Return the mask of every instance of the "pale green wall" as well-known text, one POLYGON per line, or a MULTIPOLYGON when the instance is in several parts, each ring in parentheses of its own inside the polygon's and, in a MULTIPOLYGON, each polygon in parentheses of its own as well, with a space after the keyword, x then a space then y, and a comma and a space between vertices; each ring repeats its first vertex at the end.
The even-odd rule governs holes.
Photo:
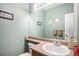
POLYGON ((43 29, 44 27, 43 26, 44 22, 43 24, 44 20, 43 22, 44 19, 44 14, 43 10, 39 10, 37 11, 33 11, 33 12, 29 14, 29 34, 30 36, 34 36, 43 37, 44 34, 42 33, 44 32, 43 29), (40 25, 37 25, 37 22, 40 21, 42 22, 42 23, 41 27, 40 25))
POLYGON ((14 56, 19 55, 23 53, 24 51, 24 37, 28 35, 28 26, 27 28, 28 24, 27 26, 28 21, 27 17, 26 13, 27 15, 27 7, 26 9, 27 5, 26 3, 19 3, 21 4, 15 3, 0 3, 0 10, 3 10, 14 14, 14 20, 13 21, 11 20, 4 19, 0 18, 0 56, 11 56, 9 55, 14 56))
POLYGON ((44 37, 49 38, 54 38, 53 34, 53 30, 56 29, 64 29, 65 28, 64 24, 65 26, 64 22, 65 24, 64 15, 67 13, 72 13, 74 10, 74 4, 70 3, 66 3, 66 4, 61 5, 57 7, 50 9, 46 11, 45 12, 45 28, 44 37), (58 18, 59 19, 59 23, 55 23, 55 19, 58 18), (49 22, 47 21, 52 20, 52 24, 47 23, 49 22))

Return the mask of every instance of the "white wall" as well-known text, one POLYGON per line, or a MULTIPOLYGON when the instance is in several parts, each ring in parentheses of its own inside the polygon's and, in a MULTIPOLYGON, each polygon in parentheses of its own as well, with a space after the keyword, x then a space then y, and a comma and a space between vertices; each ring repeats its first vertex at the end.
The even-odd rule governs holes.
POLYGON ((27 12, 27 7, 26 9, 27 5, 28 4, 24 4, 18 3, 20 4, 14 3, 13 4, 7 3, 9 4, 6 3, 4 4, 0 4, 0 10, 3 10, 14 14, 14 20, 13 21, 5 19, 1 19, 0 17, 0 55, 17 55, 21 54, 24 50, 24 37, 28 35, 28 28, 27 30, 28 26, 27 28, 28 25, 28 21, 26 13, 27 14, 26 10, 27 12))

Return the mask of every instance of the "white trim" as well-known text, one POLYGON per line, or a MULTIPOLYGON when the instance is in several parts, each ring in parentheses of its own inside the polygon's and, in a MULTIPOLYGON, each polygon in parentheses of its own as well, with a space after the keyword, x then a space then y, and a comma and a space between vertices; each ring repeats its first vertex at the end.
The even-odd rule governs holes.
POLYGON ((76 23, 75 21, 76 27, 76 31, 75 36, 76 34, 75 40, 77 43, 77 3, 74 3, 74 9, 75 19, 76 23))

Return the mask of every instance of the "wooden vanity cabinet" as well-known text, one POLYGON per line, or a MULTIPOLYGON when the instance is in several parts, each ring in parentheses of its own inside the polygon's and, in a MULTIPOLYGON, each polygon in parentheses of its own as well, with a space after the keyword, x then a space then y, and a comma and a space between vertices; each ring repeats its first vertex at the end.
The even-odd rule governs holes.
POLYGON ((32 49, 32 56, 46 56, 46 55, 41 53, 37 51, 32 49))

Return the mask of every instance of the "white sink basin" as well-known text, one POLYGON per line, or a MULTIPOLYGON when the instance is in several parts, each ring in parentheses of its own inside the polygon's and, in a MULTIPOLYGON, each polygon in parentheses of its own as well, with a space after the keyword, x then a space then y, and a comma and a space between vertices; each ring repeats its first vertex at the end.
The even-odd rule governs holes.
POLYGON ((61 56, 64 55, 62 56, 67 55, 71 52, 70 51, 67 47, 63 45, 57 46, 54 44, 48 43, 50 44, 47 44, 43 45, 43 50, 49 54, 50 55, 57 55, 61 56))

